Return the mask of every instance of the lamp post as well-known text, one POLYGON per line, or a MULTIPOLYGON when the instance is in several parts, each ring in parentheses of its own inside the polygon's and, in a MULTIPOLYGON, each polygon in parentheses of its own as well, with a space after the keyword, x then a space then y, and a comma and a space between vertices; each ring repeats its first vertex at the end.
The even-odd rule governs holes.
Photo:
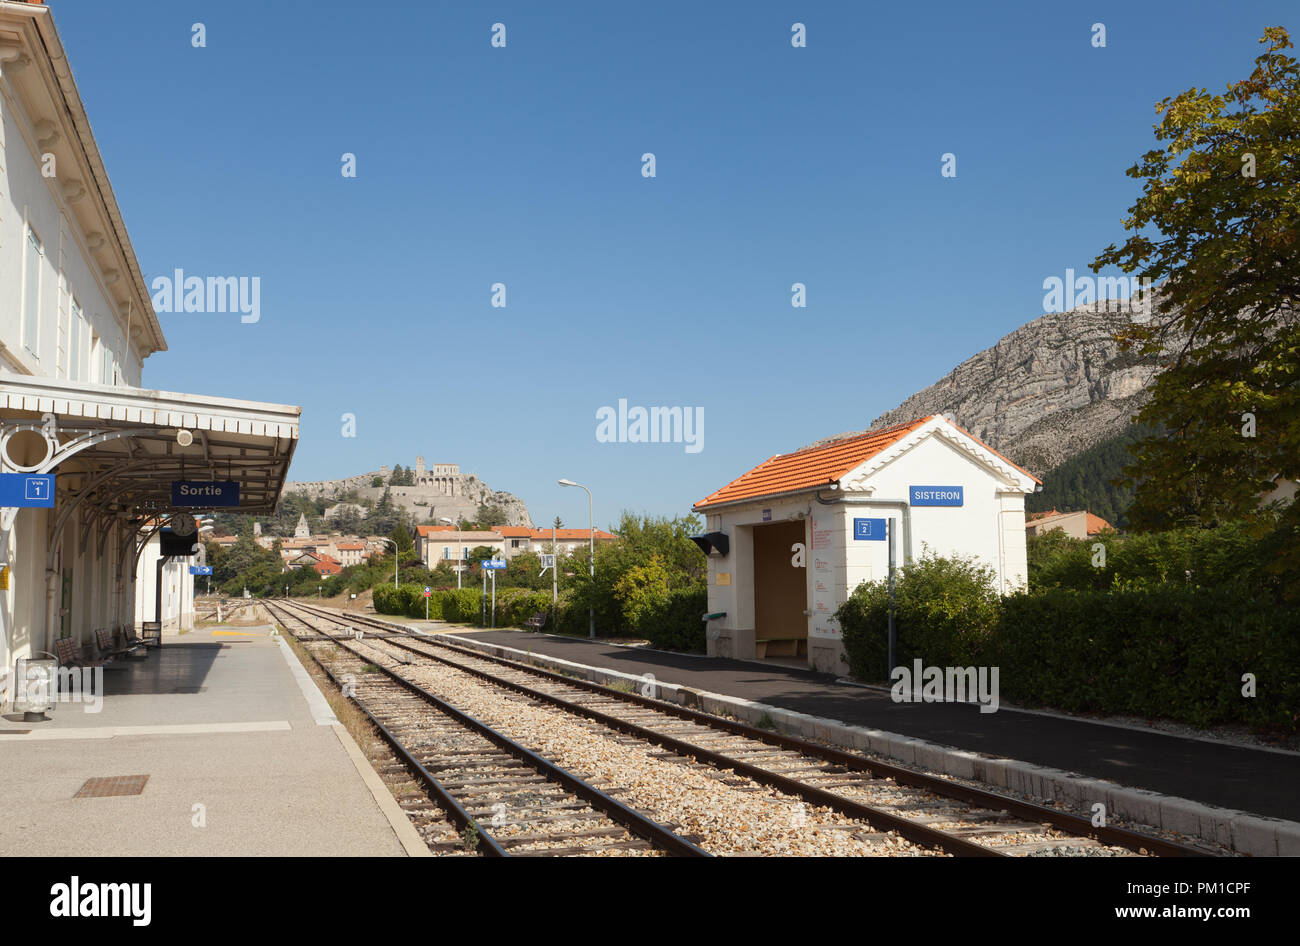
POLYGON ((394 540, 382 537, 379 537, 381 541, 390 543, 394 547, 395 563, 395 569, 394 586, 396 590, 398 587, 398 577, 399 561, 400 557, 398 548, 394 540))
POLYGON ((589 500, 589 573, 592 580, 591 592, 593 596, 590 600, 589 609, 589 638, 595 638, 594 607, 594 508, 591 490, 584 486, 571 480, 562 478, 557 481, 560 486, 583 488, 588 494, 589 500))
POLYGON ((463 565, 463 556, 461 538, 461 530, 458 524, 453 522, 449 517, 438 517, 438 521, 448 524, 455 524, 457 527, 457 560, 455 569, 457 574, 457 585, 458 591, 461 587, 461 580, 463 565))

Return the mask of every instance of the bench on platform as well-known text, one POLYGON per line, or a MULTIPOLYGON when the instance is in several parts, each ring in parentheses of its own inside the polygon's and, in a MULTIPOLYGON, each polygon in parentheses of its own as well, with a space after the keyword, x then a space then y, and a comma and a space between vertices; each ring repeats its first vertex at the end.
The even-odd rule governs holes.
POLYGON ((81 652, 81 648, 69 637, 55 639, 55 655, 59 665, 63 667, 95 667, 102 666, 106 661, 101 659, 85 658, 81 652))
POLYGON ((123 627, 122 634, 124 640, 132 649, 139 648, 145 657, 148 653, 149 641, 144 640, 137 635, 133 624, 128 624, 123 627))
POLYGON ((115 633, 106 628, 94 630, 95 642, 99 657, 111 659, 122 656, 140 656, 132 653, 143 648, 139 643, 132 644, 123 640, 119 641, 115 633))
POLYGON ((540 630, 545 624, 547 617, 546 612, 539 612, 534 614, 524 622, 524 626, 533 630, 540 630))
POLYGON ((755 654, 758 659, 764 659, 768 657, 784 656, 795 657, 806 655, 806 637, 772 637, 770 638, 756 638, 755 643, 755 654))
POLYGON ((142 625, 141 640, 147 646, 161 646, 162 641, 161 628, 161 622, 157 621, 144 621, 142 625))

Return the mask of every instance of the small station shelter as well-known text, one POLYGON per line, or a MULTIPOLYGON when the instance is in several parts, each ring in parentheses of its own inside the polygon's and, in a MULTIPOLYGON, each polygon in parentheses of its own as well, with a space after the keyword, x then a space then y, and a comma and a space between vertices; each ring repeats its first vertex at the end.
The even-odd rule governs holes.
POLYGON ((943 416, 936 415, 787 454, 773 456, 694 505, 706 518, 706 532, 694 539, 708 557, 708 654, 744 659, 785 657, 826 672, 847 673, 835 611, 861 582, 888 578, 891 549, 899 567, 927 552, 973 556, 992 569, 1003 595, 1022 587, 1027 579, 1024 497, 1042 485, 1037 478, 943 416))

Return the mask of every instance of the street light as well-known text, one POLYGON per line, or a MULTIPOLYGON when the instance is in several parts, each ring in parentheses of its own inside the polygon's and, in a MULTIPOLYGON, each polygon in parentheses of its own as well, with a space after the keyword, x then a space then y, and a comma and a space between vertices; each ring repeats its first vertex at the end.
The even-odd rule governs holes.
POLYGON ((463 564, 461 540, 461 531, 459 525, 447 517, 438 517, 438 521, 448 524, 457 524, 458 556, 456 565, 457 581, 458 591, 461 587, 461 579, 463 564))
POLYGON ((382 537, 378 537, 382 541, 392 544, 394 548, 395 562, 395 571, 394 586, 396 590, 398 587, 398 577, 399 561, 400 557, 398 548, 394 540, 382 537))
POLYGON ((594 607, 594 509, 591 490, 583 485, 564 478, 558 480, 559 485, 567 487, 576 487, 584 489, 588 493, 589 501, 589 573, 592 579, 591 597, 589 607, 589 638, 595 638, 594 607))

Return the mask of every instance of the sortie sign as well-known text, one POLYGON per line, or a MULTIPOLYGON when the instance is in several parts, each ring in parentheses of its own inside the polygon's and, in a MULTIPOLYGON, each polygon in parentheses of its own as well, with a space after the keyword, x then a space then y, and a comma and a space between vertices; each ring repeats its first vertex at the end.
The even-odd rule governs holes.
POLYGON ((179 507, 207 508, 212 507, 233 507, 239 505, 239 486, 237 482, 229 481, 172 481, 172 506, 179 507))

